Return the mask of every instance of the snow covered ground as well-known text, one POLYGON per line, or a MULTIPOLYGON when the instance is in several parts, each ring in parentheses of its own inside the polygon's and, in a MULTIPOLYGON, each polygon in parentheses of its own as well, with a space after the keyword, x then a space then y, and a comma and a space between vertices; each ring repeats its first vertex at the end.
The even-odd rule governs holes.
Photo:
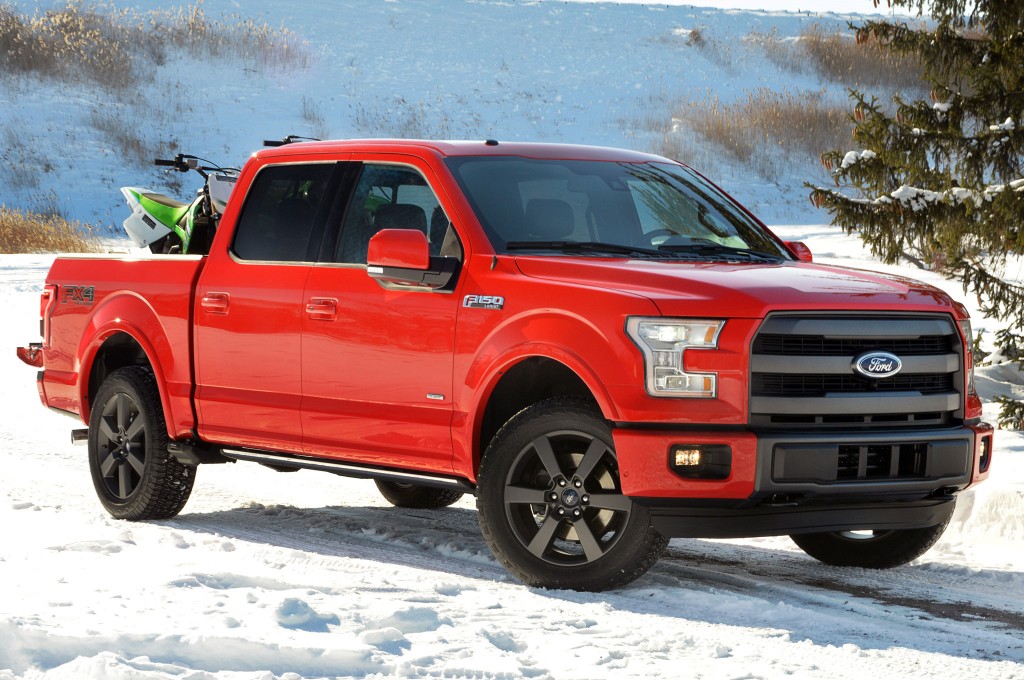
MULTIPOLYGON (((471 498, 443 511, 398 510, 385 504, 371 483, 310 472, 282 474, 251 464, 202 467, 189 506, 171 522, 129 523, 110 520, 94 497, 83 448, 68 443, 75 421, 43 410, 34 389, 34 370, 15 360, 11 348, 35 339, 39 293, 51 256, 1 256, 0 261, 0 386, 0 680, 161 679, 202 680, 295 680, 326 677, 619 678, 1024 678, 1024 435, 998 431, 991 479, 960 501, 954 523, 934 550, 905 568, 882 573, 820 566, 784 538, 727 541, 677 540, 651 573, 618 592, 593 595, 525 588, 494 561, 479 534, 471 498)), ((0 77, 0 120, 6 145, 0 170, 0 203, 24 207, 56 197, 69 217, 117 224, 126 215, 117 186, 143 184, 162 190, 168 176, 126 164, 90 120, 115 118, 150 141, 175 140, 179 150, 238 164, 265 137, 322 133, 335 137, 396 134, 595 143, 642 148, 650 142, 636 120, 667 113, 667 101, 707 89, 727 101, 763 84, 818 89, 844 100, 842 88, 778 68, 746 37, 757 31, 792 38, 809 23, 845 24, 843 15, 724 11, 681 6, 478 0, 392 0, 384 3, 324 0, 205 0, 208 14, 244 11, 289 28, 306 40, 314 57, 310 70, 256 73, 229 62, 202 63, 178 54, 120 101, 97 89, 61 87, 24 78, 0 77), (689 46, 684 37, 698 28, 707 41, 704 48, 689 46)), ((802 183, 816 168, 783 166, 777 185, 760 181, 695 145, 695 163, 765 218, 783 224, 823 219, 809 209, 802 183)), ((920 271, 871 263, 858 241, 827 227, 782 226, 780 236, 807 241, 820 261, 893 271, 928 280, 963 299, 959 286, 920 271)), ((978 386, 987 400, 1024 382, 1004 365, 981 369, 978 386)), ((975 326, 989 339, 999 323, 975 315, 975 326)), ((115 6, 159 7, 160 0, 114 1, 115 6)), ((64 0, 16 1, 24 9, 52 6, 64 0)))
MULTIPOLYGON (((34 389, 34 370, 17 362, 9 348, 34 339, 39 293, 51 256, 0 256, 0 303, 9 322, 0 330, 2 401, 0 405, 0 524, 4 546, 0 552, 0 680, 160 679, 277 680, 330 677, 608 678, 956 678, 993 679, 1024 678, 1024 435, 998 431, 991 479, 959 501, 956 518, 937 547, 909 566, 886 572, 824 567, 783 538, 719 541, 678 539, 650 573, 616 593, 586 594, 526 588, 494 561, 480 535, 470 498, 442 511, 399 510, 386 505, 371 483, 314 472, 283 474, 249 463, 201 467, 192 498, 182 515, 167 522, 131 523, 109 519, 94 497, 83 447, 70 445, 68 432, 77 422, 42 409, 34 389)), ((827 227, 777 227, 781 236, 806 240, 822 261, 876 268, 856 240, 827 227)), ((913 269, 884 268, 927 279, 956 294, 958 286, 913 269)), ((984 390, 1002 388, 988 367, 980 372, 984 390)))

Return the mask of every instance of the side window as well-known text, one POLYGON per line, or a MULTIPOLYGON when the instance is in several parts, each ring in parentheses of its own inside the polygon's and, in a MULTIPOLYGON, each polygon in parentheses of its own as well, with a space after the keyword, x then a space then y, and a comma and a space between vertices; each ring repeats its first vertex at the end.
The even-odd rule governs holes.
POLYGON ((314 231, 314 221, 327 191, 328 181, 334 169, 334 164, 271 166, 263 169, 255 179, 246 199, 235 231, 232 249, 235 255, 242 260, 295 262, 306 261, 310 238, 314 231))
POLYGON ((416 171, 408 167, 387 165, 365 165, 350 200, 342 226, 334 261, 339 263, 366 264, 369 239, 381 229, 417 229, 427 236, 432 256, 462 257, 462 250, 451 223, 425 179, 416 171))

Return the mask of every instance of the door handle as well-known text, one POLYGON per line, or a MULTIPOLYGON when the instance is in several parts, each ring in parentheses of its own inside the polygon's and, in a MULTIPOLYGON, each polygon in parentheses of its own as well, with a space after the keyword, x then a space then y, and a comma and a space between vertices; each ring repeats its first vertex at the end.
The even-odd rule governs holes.
POLYGON ((306 306, 306 313, 311 319, 316 320, 331 321, 336 319, 338 299, 330 298, 313 297, 306 306))
POLYGON ((224 315, 228 314, 229 302, 229 293, 209 292, 202 297, 200 303, 204 310, 211 314, 224 315))

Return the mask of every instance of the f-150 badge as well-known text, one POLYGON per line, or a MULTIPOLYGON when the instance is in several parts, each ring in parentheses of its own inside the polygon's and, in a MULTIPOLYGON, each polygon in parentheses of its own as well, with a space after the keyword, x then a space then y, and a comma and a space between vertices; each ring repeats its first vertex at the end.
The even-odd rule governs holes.
POLYGON ((463 306, 469 308, 494 309, 501 310, 504 305, 504 296, 495 296, 470 294, 465 296, 463 302, 463 306))

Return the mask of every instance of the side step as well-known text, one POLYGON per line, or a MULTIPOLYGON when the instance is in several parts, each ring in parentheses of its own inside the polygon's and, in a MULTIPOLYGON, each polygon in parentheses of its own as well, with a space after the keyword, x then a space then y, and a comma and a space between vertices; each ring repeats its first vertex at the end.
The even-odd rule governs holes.
POLYGON ((299 457, 294 455, 231 449, 223 449, 219 452, 228 459, 255 462, 282 471, 305 469, 325 471, 344 476, 365 479, 379 479, 388 481, 455 490, 460 492, 473 493, 476 487, 464 479, 419 472, 408 472, 388 468, 339 462, 328 460, 299 457))
POLYGON ((213 464, 226 463, 235 461, 223 456, 220 449, 200 442, 186 441, 170 441, 167 447, 168 452, 180 463, 185 465, 196 466, 200 464, 213 464))

